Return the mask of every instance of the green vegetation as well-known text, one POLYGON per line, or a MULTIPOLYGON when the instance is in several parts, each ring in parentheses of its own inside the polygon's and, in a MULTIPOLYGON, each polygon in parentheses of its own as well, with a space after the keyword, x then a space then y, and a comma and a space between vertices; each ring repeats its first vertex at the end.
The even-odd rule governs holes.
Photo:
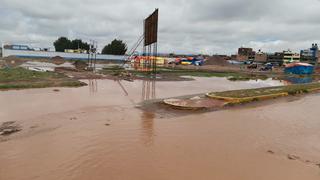
POLYGON ((18 89, 33 88, 57 87, 78 87, 86 85, 86 84, 76 80, 70 78, 62 74, 51 72, 40 72, 32 71, 22 68, 7 68, 3 69, 0 69, 0 90, 18 89))
MULTIPOLYGON (((158 67, 157 69, 157 73, 163 78, 161 79, 170 80, 190 80, 190 78, 182 78, 183 76, 198 77, 224 77, 231 81, 244 81, 260 79, 264 80, 268 78, 267 76, 263 75, 248 74, 232 72, 215 72, 203 70, 183 69, 177 69, 162 67, 158 67)), ((125 70, 124 68, 117 66, 113 66, 108 68, 104 68, 101 72, 101 73, 110 75, 117 76, 124 72, 125 70)), ((149 78, 150 76, 150 72, 145 72, 133 70, 129 70, 128 72, 132 73, 134 76, 142 78, 149 78)))
POLYGON ((275 98, 281 96, 293 95, 307 93, 318 90, 320 90, 320 83, 311 83, 309 84, 302 84, 285 86, 271 87, 266 88, 250 89, 237 90, 233 91, 218 92, 208 93, 207 95, 212 98, 225 100, 230 102, 233 103, 238 103, 247 102, 266 99, 275 98))
POLYGON ((125 54, 127 50, 127 46, 126 43, 125 43, 121 40, 114 39, 111 43, 105 46, 102 51, 102 54, 120 55, 124 55, 125 54))
POLYGON ((1 70, 0 71, 0 83, 6 83, 14 81, 26 81, 37 80, 47 78, 63 78, 64 76, 60 74, 49 72, 40 72, 32 71, 22 68, 6 68, 1 70))
POLYGON ((68 38, 64 37, 61 37, 55 41, 54 44, 55 48, 57 52, 64 52, 66 48, 67 49, 72 49, 74 50, 79 49, 83 49, 88 51, 90 47, 90 45, 88 43, 84 42, 80 39, 70 40, 68 38))

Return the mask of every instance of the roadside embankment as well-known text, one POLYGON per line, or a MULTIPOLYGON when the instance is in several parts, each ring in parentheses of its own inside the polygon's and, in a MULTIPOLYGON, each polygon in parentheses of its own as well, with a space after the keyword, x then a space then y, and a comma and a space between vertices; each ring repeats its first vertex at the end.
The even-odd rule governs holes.
POLYGON ((272 87, 253 89, 249 89, 230 91, 220 92, 216 92, 208 93, 207 96, 214 99, 223 100, 227 102, 229 103, 227 104, 236 104, 249 102, 270 99, 286 96, 299 94, 303 94, 320 90, 320 83, 312 83, 308 84, 302 84, 283 86, 272 87))
POLYGON ((283 86, 270 87, 253 89, 233 90, 234 91, 215 92, 207 93, 206 96, 202 95, 184 97, 161 100, 161 102, 175 109, 180 109, 187 110, 194 109, 192 110, 201 109, 220 109, 226 106, 230 105, 234 105, 259 101, 278 98, 292 95, 290 96, 301 94, 305 94, 313 92, 320 90, 320 83, 311 83, 309 84, 303 84, 283 86))

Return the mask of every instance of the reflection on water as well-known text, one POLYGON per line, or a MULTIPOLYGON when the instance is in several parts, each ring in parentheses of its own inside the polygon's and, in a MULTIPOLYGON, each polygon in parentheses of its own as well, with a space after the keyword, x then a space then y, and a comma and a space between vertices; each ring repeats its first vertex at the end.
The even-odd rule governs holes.
POLYGON ((142 101, 156 99, 156 81, 154 80, 144 80, 142 83, 142 101))
POLYGON ((88 85, 89 83, 89 88, 90 94, 94 94, 98 92, 98 83, 96 79, 90 79, 88 85))
POLYGON ((155 114, 151 112, 143 112, 141 117, 142 123, 142 131, 143 129, 142 136, 142 140, 145 145, 152 145, 154 141, 154 134, 155 136, 154 128, 154 124, 155 114))
MULTIPOLYGON (((145 110, 142 114, 141 121, 142 119, 142 128, 143 130, 142 139, 145 145, 152 145, 154 140, 154 124, 155 114, 151 112, 146 112, 145 110)), ((144 80, 142 83, 142 101, 156 99, 156 81, 154 80, 144 80)))
POLYGON ((128 92, 122 84, 120 80, 116 80, 118 84, 121 88, 124 93, 125 96, 128 96, 130 94, 128 92))
POLYGON ((314 81, 312 77, 289 77, 285 78, 285 81, 289 84, 301 84, 312 83, 314 81))

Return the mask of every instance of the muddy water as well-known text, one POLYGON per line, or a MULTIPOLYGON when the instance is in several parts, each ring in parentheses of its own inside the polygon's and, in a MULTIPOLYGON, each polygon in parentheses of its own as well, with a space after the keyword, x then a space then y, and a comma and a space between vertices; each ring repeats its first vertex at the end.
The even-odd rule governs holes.
POLYGON ((196 179, 241 179, 245 180, 268 179, 306 179, 311 180, 320 178, 320 168, 315 165, 320 162, 320 123, 319 119, 320 113, 315 107, 319 106, 320 96, 314 95, 293 99, 285 99, 260 106, 251 106, 201 114, 192 114, 176 117, 168 117, 135 108, 136 104, 146 99, 170 97, 204 92, 281 85, 281 82, 271 81, 230 82, 222 78, 199 78, 192 82, 119 82, 106 80, 102 81, 90 81, 88 87, 76 88, 58 88, 60 92, 54 92, 54 88, 0 92, 0 122, 11 121, 17 121, 23 126, 23 131, 6 138, 7 141, 0 142, 0 180, 51 180, 124 179, 143 180, 155 179, 159 180, 196 179), (288 155, 297 156, 296 160, 289 160, 288 155))

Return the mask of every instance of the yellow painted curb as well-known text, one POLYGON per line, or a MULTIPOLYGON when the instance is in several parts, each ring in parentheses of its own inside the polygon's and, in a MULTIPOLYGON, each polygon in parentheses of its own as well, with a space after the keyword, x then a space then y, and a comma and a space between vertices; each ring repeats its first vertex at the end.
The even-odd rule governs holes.
POLYGON ((274 98, 287 96, 290 94, 286 93, 279 93, 267 95, 256 96, 241 98, 237 98, 225 97, 212 95, 211 93, 207 93, 206 96, 210 98, 222 100, 224 100, 228 102, 228 104, 236 104, 248 102, 251 102, 255 100, 261 100, 272 99, 274 98))

